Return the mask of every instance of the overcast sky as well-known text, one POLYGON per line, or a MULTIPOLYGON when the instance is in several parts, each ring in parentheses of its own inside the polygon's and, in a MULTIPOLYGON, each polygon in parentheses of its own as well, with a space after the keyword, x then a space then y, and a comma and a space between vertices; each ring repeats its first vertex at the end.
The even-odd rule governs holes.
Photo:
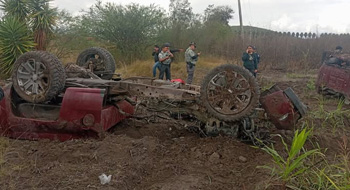
MULTIPOLYGON (((243 15, 243 21, 244 25, 248 25, 266 28, 278 31, 303 32, 316 32, 320 33, 324 32, 343 33, 350 33, 350 0, 241 0, 243 15)), ((206 7, 211 4, 218 5, 228 5, 235 10, 234 17, 230 22, 230 25, 239 25, 238 8, 237 0, 189 0, 195 13, 203 13, 206 7)), ((74 14, 78 14, 80 10, 85 9, 85 10, 96 2, 95 0, 54 0, 53 5, 61 9, 65 9, 74 14)), ((168 10, 170 0, 102 0, 102 2, 113 2, 124 5, 132 2, 144 5, 154 4, 168 10)))

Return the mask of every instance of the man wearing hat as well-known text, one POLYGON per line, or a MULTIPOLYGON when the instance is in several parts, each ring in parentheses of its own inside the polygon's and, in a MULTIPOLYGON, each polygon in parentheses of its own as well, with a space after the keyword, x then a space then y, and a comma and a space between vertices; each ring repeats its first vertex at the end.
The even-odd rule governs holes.
MULTIPOLYGON (((154 58, 155 63, 152 69, 153 78, 154 77, 156 77, 156 70, 158 69, 160 73, 161 67, 161 65, 159 61, 159 57, 158 57, 161 50, 160 49, 158 45, 156 45, 154 46, 154 50, 152 54, 152 55, 154 58)), ((172 49, 168 50, 173 54, 177 52, 181 52, 184 50, 182 49, 172 49)), ((162 46, 165 46, 170 47, 170 43, 166 43, 162 46)), ((170 79, 171 77, 171 73, 169 69, 170 75, 170 79)), ((173 58, 170 60, 173 61, 173 58)))
POLYGON ((158 56, 160 64, 161 64, 160 71, 159 79, 162 79, 163 81, 164 75, 165 74, 166 76, 166 80, 171 80, 171 78, 170 65, 172 60, 171 59, 173 56, 169 49, 170 44, 169 43, 165 43, 162 47, 162 49, 158 56))
POLYGON ((185 60, 187 65, 186 65, 188 76, 186 83, 191 84, 194 76, 194 73, 197 60, 198 62, 198 57, 199 57, 201 53, 195 53, 194 51, 196 48, 196 44, 193 42, 192 41, 189 45, 189 46, 185 52, 185 60))

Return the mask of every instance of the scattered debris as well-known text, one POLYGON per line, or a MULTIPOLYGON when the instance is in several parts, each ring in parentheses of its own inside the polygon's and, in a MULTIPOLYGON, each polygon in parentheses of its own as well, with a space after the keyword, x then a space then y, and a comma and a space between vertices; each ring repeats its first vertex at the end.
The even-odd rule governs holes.
POLYGON ((103 173, 104 174, 102 174, 99 176, 100 182, 103 186, 104 185, 110 183, 112 175, 108 175, 107 177, 107 175, 103 173))

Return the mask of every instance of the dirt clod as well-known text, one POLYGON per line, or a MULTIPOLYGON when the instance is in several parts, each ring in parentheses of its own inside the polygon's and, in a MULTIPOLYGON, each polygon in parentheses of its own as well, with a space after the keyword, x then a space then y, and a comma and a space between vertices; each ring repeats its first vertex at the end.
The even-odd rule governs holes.
POLYGON ((212 163, 219 163, 220 161, 220 156, 217 152, 213 152, 215 153, 211 154, 210 158, 209 156, 209 161, 212 163))
POLYGON ((239 161, 244 163, 247 162, 247 158, 243 156, 239 156, 239 161))

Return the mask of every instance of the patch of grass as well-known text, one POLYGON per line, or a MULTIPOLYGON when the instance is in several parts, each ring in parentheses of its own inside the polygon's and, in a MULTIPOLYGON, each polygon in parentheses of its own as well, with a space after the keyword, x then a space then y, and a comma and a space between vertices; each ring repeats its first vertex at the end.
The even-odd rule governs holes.
POLYGON ((306 86, 308 90, 313 91, 315 91, 316 87, 315 84, 315 80, 313 79, 309 79, 309 80, 306 86))
POLYGON ((261 166, 261 168, 266 168, 271 170, 272 174, 278 178, 281 182, 281 189, 287 189, 287 185, 290 188, 291 181, 301 175, 305 173, 308 168, 304 163, 308 158, 316 154, 321 154, 320 149, 314 149, 307 151, 304 147, 306 141, 310 135, 312 130, 305 127, 302 131, 295 131, 294 137, 290 148, 281 136, 281 139, 284 146, 284 150, 287 154, 285 157, 282 152, 277 152, 273 145, 269 146, 265 146, 265 147, 261 149, 268 153, 273 159, 275 166, 272 167, 268 166, 261 166))
POLYGON ((287 73, 286 77, 287 76, 289 78, 295 79, 296 78, 304 78, 305 76, 305 74, 297 73, 287 73))
POLYGON ((4 165, 6 163, 5 156, 9 146, 9 140, 6 138, 0 137, 0 177, 4 175, 5 174, 4 165))
POLYGON ((320 98, 319 101, 318 109, 310 113, 311 118, 315 118, 321 120, 322 122, 322 127, 331 126, 334 130, 338 127, 344 127, 346 126, 345 119, 346 119, 350 118, 350 110, 348 109, 343 109, 344 101, 345 100, 339 100, 338 104, 336 109, 334 110, 325 109, 325 100, 322 98, 320 98))
POLYGON ((320 170, 320 174, 324 176, 334 189, 339 190, 346 190, 350 189, 350 149, 348 141, 348 137, 343 136, 342 141, 338 142, 339 144, 340 151, 340 155, 338 155, 339 163, 330 166, 330 174, 326 174, 324 170, 320 170))

